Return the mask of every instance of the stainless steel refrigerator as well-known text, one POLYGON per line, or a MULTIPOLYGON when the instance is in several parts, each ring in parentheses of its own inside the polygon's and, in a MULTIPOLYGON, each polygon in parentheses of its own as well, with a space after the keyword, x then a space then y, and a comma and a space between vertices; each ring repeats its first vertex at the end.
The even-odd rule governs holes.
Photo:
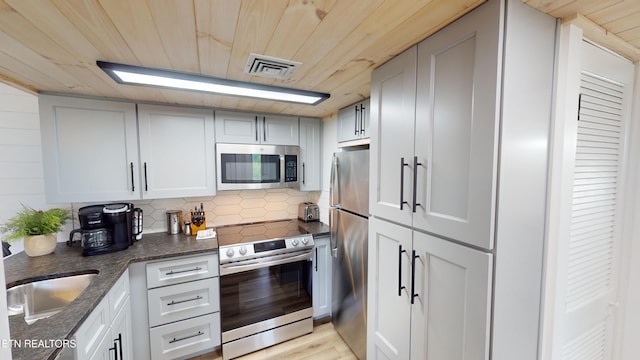
POLYGON ((331 175, 330 202, 331 207, 330 216, 332 264, 333 268, 332 297, 332 321, 335 329, 359 359, 366 359, 367 279, 367 257, 369 198, 369 150, 334 152, 331 175))

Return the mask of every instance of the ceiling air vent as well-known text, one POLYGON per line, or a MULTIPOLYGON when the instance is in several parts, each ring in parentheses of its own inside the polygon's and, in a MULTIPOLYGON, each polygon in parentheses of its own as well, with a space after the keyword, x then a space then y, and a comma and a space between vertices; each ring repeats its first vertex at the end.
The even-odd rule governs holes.
POLYGON ((278 79, 284 80, 288 79, 293 72, 301 63, 289 60, 255 54, 251 53, 245 67, 245 73, 252 75, 278 79))

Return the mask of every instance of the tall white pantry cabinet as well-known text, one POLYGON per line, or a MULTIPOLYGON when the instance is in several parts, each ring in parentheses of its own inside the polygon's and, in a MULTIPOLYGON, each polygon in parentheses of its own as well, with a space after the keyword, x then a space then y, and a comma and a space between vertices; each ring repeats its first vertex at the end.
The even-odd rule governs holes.
POLYGON ((478 8, 373 71, 371 90, 371 142, 368 319, 368 359, 484 360, 537 359, 543 252, 548 148, 555 52, 556 21, 516 0, 490 0, 478 8))

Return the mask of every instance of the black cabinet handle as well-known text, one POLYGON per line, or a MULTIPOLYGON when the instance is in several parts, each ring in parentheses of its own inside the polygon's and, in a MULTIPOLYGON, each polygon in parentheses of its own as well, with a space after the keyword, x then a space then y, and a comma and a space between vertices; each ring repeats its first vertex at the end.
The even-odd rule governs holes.
POLYGON ((255 116, 255 139, 257 143, 259 140, 258 123, 258 116, 255 116))
POLYGON ((361 128, 360 133, 361 135, 365 135, 365 109, 363 105, 364 104, 360 104, 360 122, 361 128))
POLYGON ((398 296, 401 296, 402 289, 406 289, 406 287, 402 285, 402 254, 407 252, 406 251, 402 249, 402 245, 399 245, 398 262, 398 296))
POLYGON ((418 162, 418 157, 414 155, 414 162, 413 183, 413 205, 412 212, 416 214, 417 208, 417 207, 421 205, 420 203, 417 203, 417 180, 418 166, 420 166, 423 164, 418 162))
POLYGON ((419 255, 416 255, 416 251, 412 249, 412 268, 411 289, 411 304, 414 304, 414 299, 419 296, 419 295, 415 293, 415 284, 416 262, 416 258, 419 258, 419 255))
POLYGON ((131 180, 132 187, 131 188, 133 193, 135 191, 134 174, 134 165, 132 161, 130 164, 131 180))
POLYGON ((355 115, 354 124, 355 128, 354 135, 358 135, 359 133, 358 118, 358 114, 359 110, 357 106, 355 106, 355 115))
POLYGON ((315 271, 318 272, 318 249, 316 246, 315 251, 315 271))
POLYGON ((265 142, 267 141, 266 128, 266 118, 267 117, 263 116, 263 138, 265 142))
POLYGON ((304 186, 305 182, 305 164, 303 161, 302 166, 302 183, 304 186))
POLYGON ((144 166, 144 175, 145 187, 145 191, 148 191, 148 186, 147 169, 147 164, 145 161, 144 166))
POLYGON ((402 157, 401 160, 401 171, 400 198, 400 210, 403 210, 403 205, 406 204, 408 205, 408 202, 404 201, 404 167, 410 165, 404 161, 404 157, 402 157))
MULTIPOLYGON (((123 354, 122 335, 120 332, 118 335, 118 338, 114 339, 115 340, 113 341, 118 343, 114 345, 118 345, 119 351, 118 349, 119 355, 119 359, 124 360, 123 354)), ((116 353, 116 360, 118 360, 118 357, 116 353)))
POLYGON ((109 352, 114 351, 115 360, 119 360, 118 358, 117 345, 114 340, 113 347, 108 348, 109 352))

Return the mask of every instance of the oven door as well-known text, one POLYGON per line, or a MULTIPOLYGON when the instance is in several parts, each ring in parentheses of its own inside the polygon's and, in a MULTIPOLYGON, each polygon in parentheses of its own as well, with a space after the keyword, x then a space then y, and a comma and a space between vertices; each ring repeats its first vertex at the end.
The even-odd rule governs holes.
POLYGON ((259 327, 255 331, 263 331, 262 327, 278 323, 277 318, 296 321, 300 319, 292 319, 296 314, 309 313, 312 307, 311 272, 311 263, 312 251, 306 251, 293 254, 283 254, 268 258, 250 260, 248 264, 221 264, 220 286, 221 290, 221 324, 223 336, 223 342, 235 340, 235 333, 247 334, 247 328, 254 326, 259 327))
POLYGON ((295 146, 261 145, 243 144, 224 144, 218 143, 216 147, 217 169, 217 190, 259 189, 294 187, 298 186, 298 172, 299 148, 295 146))

